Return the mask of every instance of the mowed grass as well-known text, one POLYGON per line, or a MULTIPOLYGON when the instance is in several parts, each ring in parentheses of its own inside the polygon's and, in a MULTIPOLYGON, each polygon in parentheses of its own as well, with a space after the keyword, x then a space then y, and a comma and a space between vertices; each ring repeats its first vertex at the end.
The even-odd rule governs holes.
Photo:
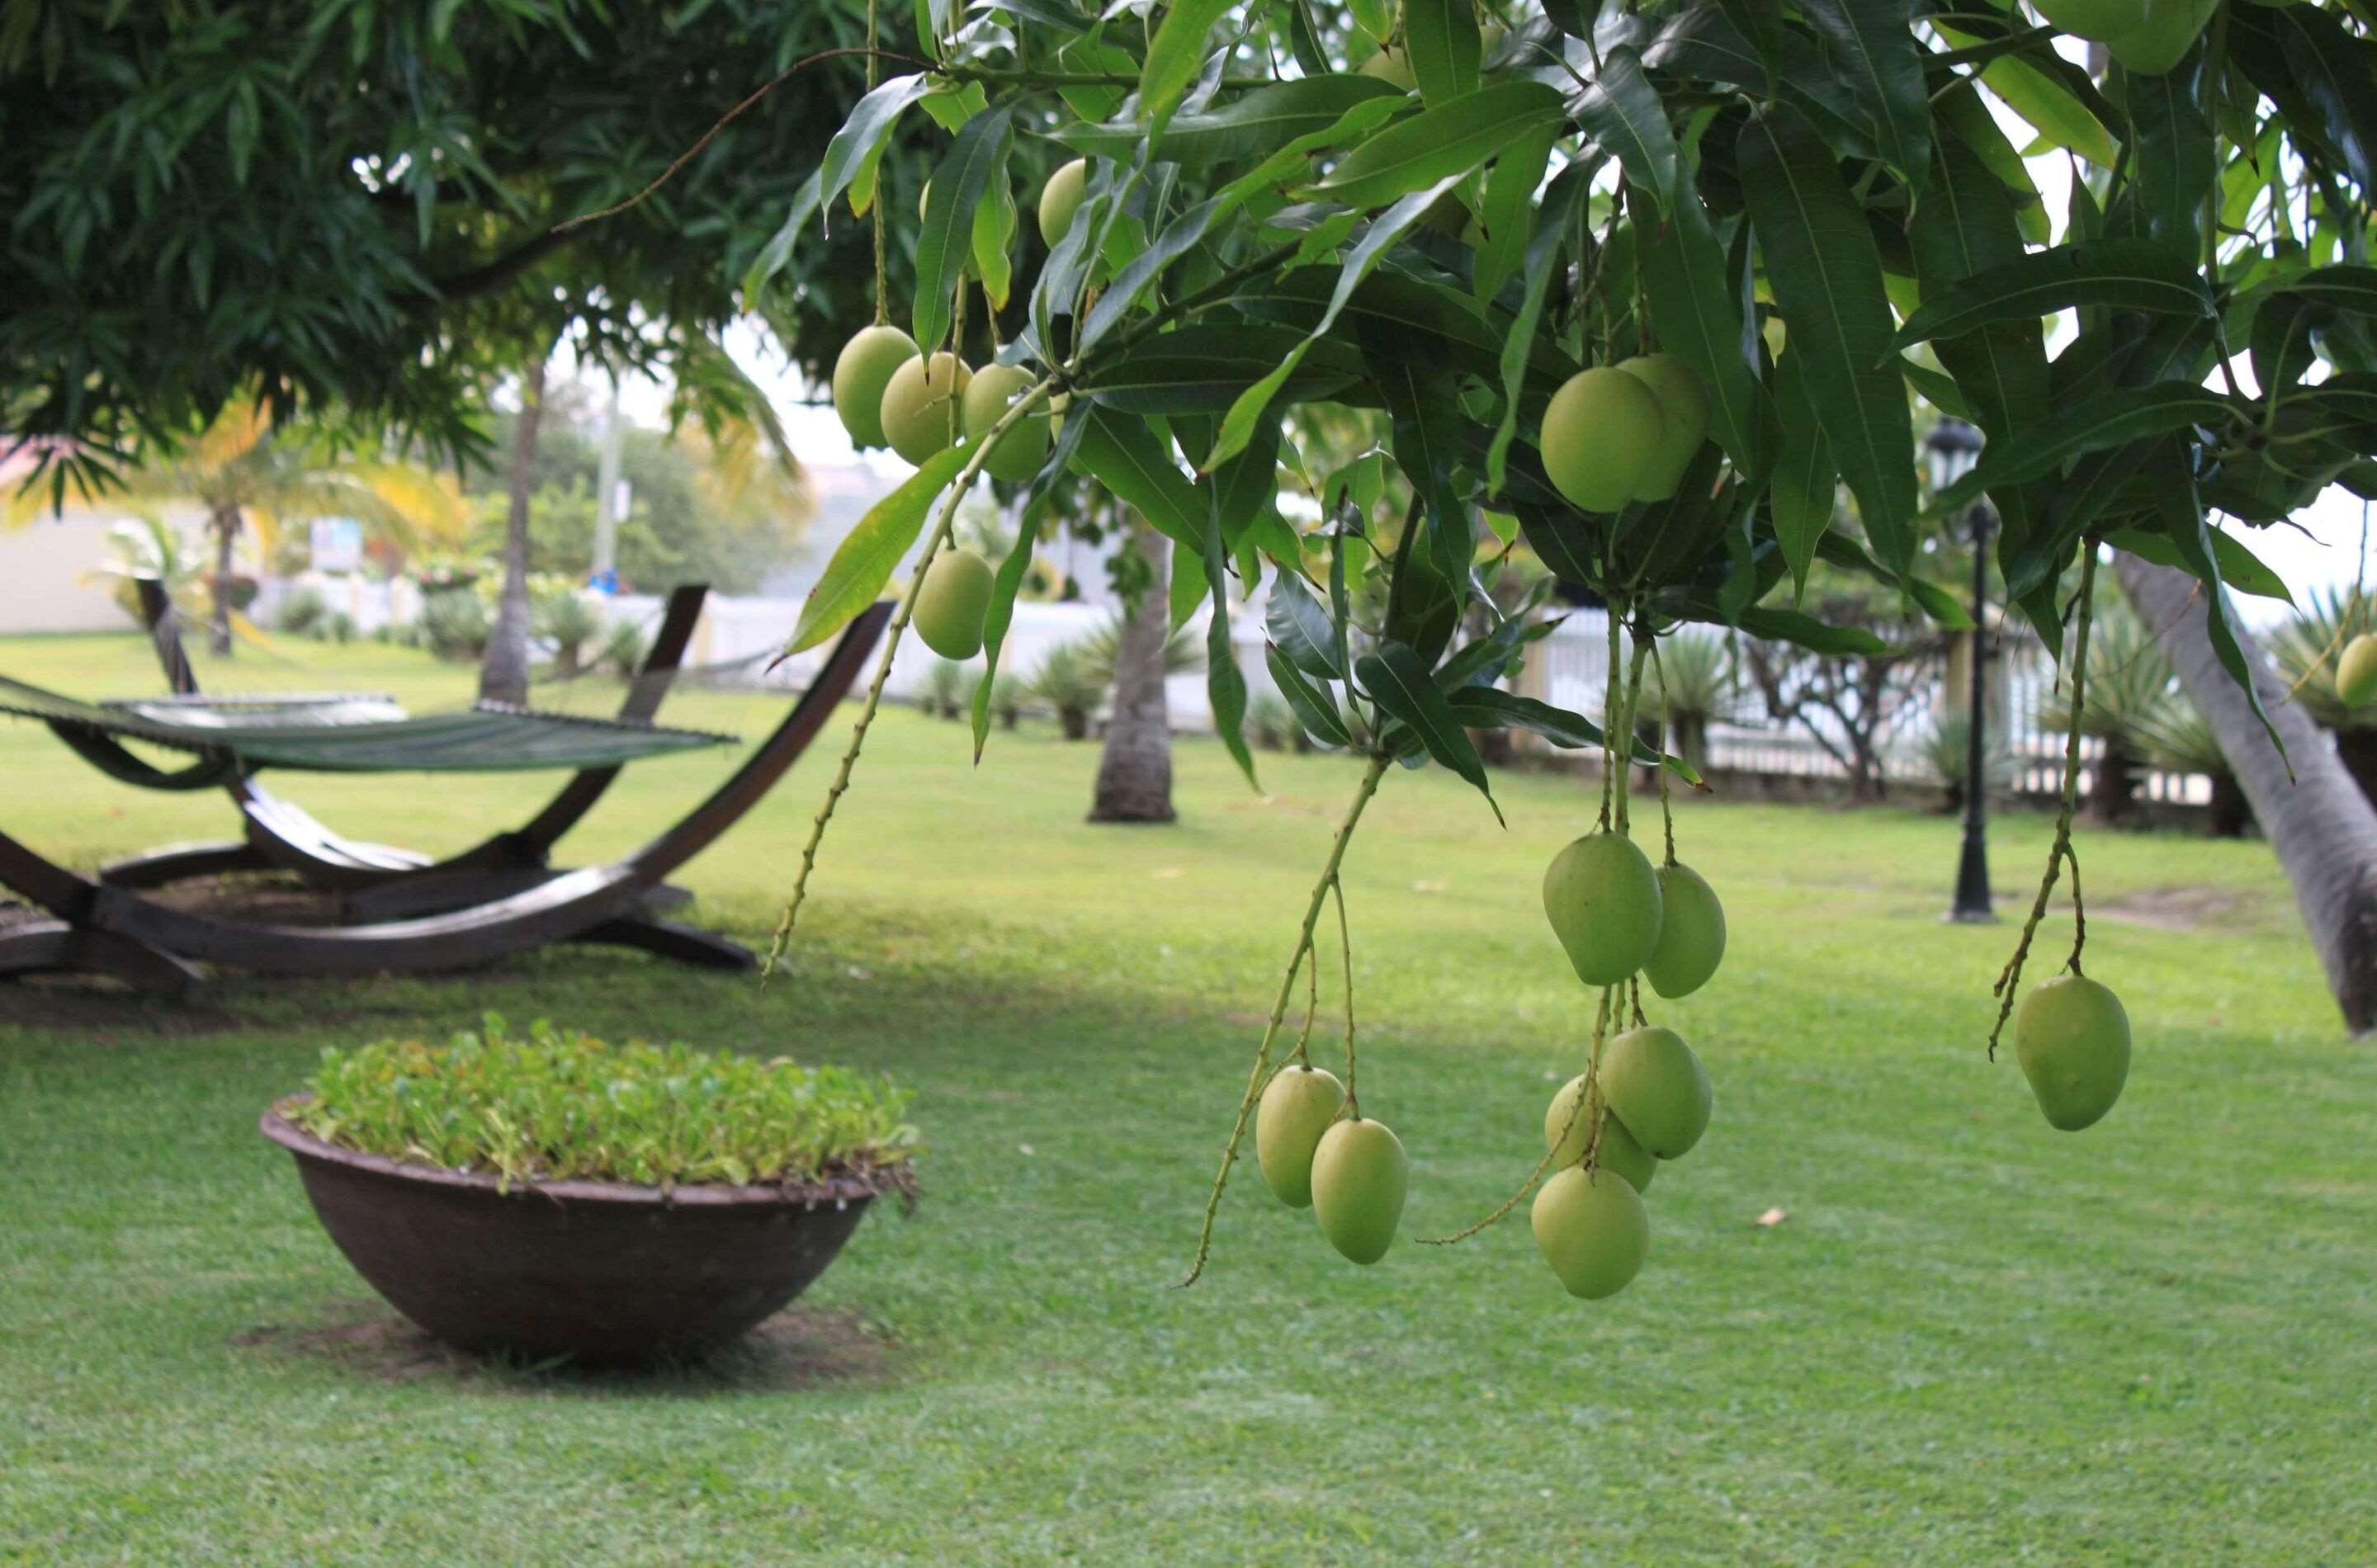
MULTIPOLYGON (((1204 1282, 1174 1290, 1306 892, 1356 773, 1344 759, 1265 757, 1259 798, 1211 742, 1177 746, 1177 827, 1085 826, 1095 750, 1028 725, 971 768, 961 727, 887 713, 830 836, 789 974, 770 986, 579 948, 451 977, 340 983, 226 981, 202 1001, 169 1006, 54 987, 0 990, 0 1559, 32 1562, 978 1563, 2351 1563, 2376 1561, 2377 1057, 2343 1035, 2265 845, 2086 834, 2090 972, 2120 990, 2138 1036, 2129 1093, 2106 1123, 2077 1136, 2046 1128, 2010 1059, 1981 1050, 2013 929, 1943 926, 1957 828, 1942 817, 1692 801, 1679 806, 1681 845, 1726 899, 1733 949, 1703 993, 1655 1011, 1694 1041, 1717 1084, 1711 1131, 1652 1189, 1652 1261, 1626 1294, 1592 1306, 1566 1298, 1535 1254, 1523 1214, 1453 1250, 1410 1245, 1482 1215, 1532 1167, 1547 1097, 1580 1064, 1590 1013, 1537 905, 1541 866, 1587 820, 1595 794, 1569 777, 1499 776, 1509 831, 1440 772, 1391 777, 1347 861, 1365 1108, 1398 1130, 1415 1162, 1405 1240, 1373 1270, 1347 1265, 1240 1167, 1204 1282), (878 1069, 915 1088, 928 1196, 912 1220, 884 1208, 763 1347, 717 1367, 632 1377, 460 1367, 412 1348, 314 1222, 289 1163, 252 1125, 328 1043, 458 1028, 486 1010, 878 1069)), ((146 796, 102 781, 33 725, 0 726, 6 830, 78 863, 231 825, 220 796, 146 796)), ((844 728, 839 724, 757 814, 686 872, 700 917, 756 941, 771 923, 844 728)), ((435 850, 523 815, 550 780, 274 780, 346 830, 435 850)), ((290 647, 201 674, 209 686, 388 687, 424 705, 466 699, 469 673, 388 649, 290 647)), ((582 860, 634 844, 722 775, 723 759, 635 768, 567 848, 582 860)), ((143 647, 130 637, 0 641, 0 670, 98 695, 152 689, 143 647)), ((2049 823, 2025 814, 1993 823, 1993 869, 2009 916, 2025 907, 2049 823)), ((699 695, 670 716, 758 732, 776 700, 699 695)), ((1333 951, 1324 985, 1326 1061, 1339 1050, 1333 951)), ((2069 942, 2061 920, 2041 935, 2042 976, 2069 942)))

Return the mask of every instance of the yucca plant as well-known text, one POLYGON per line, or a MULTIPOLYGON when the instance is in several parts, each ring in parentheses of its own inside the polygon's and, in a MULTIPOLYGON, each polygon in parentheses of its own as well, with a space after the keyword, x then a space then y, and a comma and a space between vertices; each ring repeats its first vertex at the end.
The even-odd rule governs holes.
MULTIPOLYGON (((2149 628, 2124 603, 2110 600, 2096 606, 2087 654, 2082 733, 2102 744, 2090 796, 2090 811, 2108 825, 2129 820, 2133 814, 2138 772, 2147 758, 2144 727, 2169 700, 2176 688, 2176 677, 2149 628)), ((2061 688, 2040 707, 2038 724, 2050 734, 2067 734, 2071 722, 2068 688, 2061 688)))
MULTIPOLYGON (((1927 778, 1944 792, 1943 813, 1953 814, 1965 808, 1969 758, 1970 723, 1968 714, 1959 712, 1933 718, 1914 738, 1908 750, 1922 764, 1927 778)), ((1995 795, 2010 787, 2013 772, 2013 757, 2003 736, 1993 731, 1984 734, 1983 776, 1985 792, 1995 795)))
POLYGON ((1663 639, 1657 644, 1659 678, 1645 678, 1642 693, 1642 716, 1661 723, 1671 738, 1668 748, 1696 768, 1705 771, 1707 764, 1707 734, 1712 722, 1731 713, 1739 683, 1731 651, 1723 634, 1695 628, 1663 639))
POLYGON ((1030 680, 1033 693, 1055 710, 1066 739, 1078 741, 1087 737, 1092 714, 1104 700, 1111 683, 1111 665, 1101 671, 1079 643, 1068 642, 1052 647, 1043 657, 1030 680))
POLYGON ((970 696, 971 687, 962 664, 945 658, 936 658, 927 668, 925 693, 921 704, 926 712, 945 719, 956 719, 970 696))
POLYGON ((1301 731, 1284 700, 1274 694, 1266 692, 1252 699, 1247 711, 1245 727, 1246 736, 1257 748, 1275 751, 1285 750, 1294 736, 1300 736, 1301 731))
POLYGON ((539 593, 532 604, 533 628, 537 634, 553 641, 555 652, 554 674, 557 678, 574 676, 581 665, 586 646, 603 632, 603 616, 573 587, 564 586, 539 593))
MULTIPOLYGON (((1103 689, 1113 685, 1124 624, 1118 616, 1110 617, 1097 628, 1078 640, 1077 648, 1088 669, 1103 689)), ((1171 633, 1164 646, 1164 668, 1166 675, 1200 673, 1205 667, 1205 652, 1200 633, 1185 627, 1171 633)))
POLYGON ((614 624, 604 640, 599 658, 603 664, 623 678, 632 678, 640 669, 649 647, 649 641, 642 628, 631 622, 623 620, 614 624))
POLYGON ((2158 767, 2177 772, 2204 774, 2210 780, 2212 788, 2207 832, 2214 837, 2241 837, 2253 821, 2252 809, 2207 718, 2183 690, 2176 690, 2139 725, 2147 759, 2158 767))

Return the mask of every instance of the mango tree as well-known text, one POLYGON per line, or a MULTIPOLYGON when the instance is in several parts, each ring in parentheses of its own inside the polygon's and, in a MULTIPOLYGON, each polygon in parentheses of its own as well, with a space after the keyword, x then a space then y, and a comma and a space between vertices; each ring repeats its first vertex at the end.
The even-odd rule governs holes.
MULTIPOLYGON (((873 89, 854 105, 787 220, 794 232, 838 216, 902 115, 922 104, 950 133, 924 196, 873 200, 874 221, 914 225, 915 293, 880 303, 834 382, 854 437, 889 439, 918 470, 860 524, 808 601, 789 647, 816 645, 877 597, 921 534, 925 557, 890 627, 997 651, 1049 490, 1069 473, 1100 484, 1173 541, 1175 612, 1210 606, 1212 709, 1251 781, 1229 622, 1261 590, 1269 673, 1311 737, 1365 763, 1299 916, 1228 1137, 1188 1277, 1205 1263, 1215 1209, 1250 1121, 1268 1183, 1357 1263, 1392 1244, 1404 1189, 1403 1147, 1359 1097, 1348 953, 1343 1080, 1311 1062, 1324 915, 1351 948, 1339 870, 1368 801, 1403 768, 1439 765, 1493 797, 1470 732, 1513 727, 1605 754, 1599 810, 1547 871, 1544 907, 1593 1002, 1580 1073, 1550 1107, 1544 1157, 1490 1224, 1549 1173, 1532 1211, 1547 1262, 1583 1298, 1622 1289, 1644 1252, 1643 1186, 1708 1125, 1712 1085, 1688 1045, 1650 1013, 1711 979, 1724 954, 1718 895, 1678 856, 1666 799, 1698 775, 1630 738, 1663 638, 1701 622, 1831 654, 1886 652, 1882 639, 1800 606, 1812 567, 1860 575, 1947 629, 1966 618, 1915 570, 1920 528, 1988 498, 2009 597, 2081 686, 2098 564, 2116 549, 2190 577, 2213 664, 2261 711, 2227 592, 2286 592, 2246 542, 2335 481, 2377 494, 2377 269, 2366 264, 2377 96, 2366 6, 2214 0, 2062 0, 2037 17, 1990 0, 1483 6, 1465 0, 1193 0, 1094 11, 1068 0, 922 0, 876 19, 873 89), (1519 548, 1608 608, 1609 678, 1596 714, 1568 712, 1506 688, 1550 622, 1490 592, 1500 566, 1519 548), (1022 523, 1013 551, 945 592, 944 550, 959 497, 985 472, 1011 483, 1022 523), (1970 473, 1928 497, 1917 483, 1917 408, 1977 424, 1988 446, 1970 473), (1376 446, 1333 466, 1305 461, 1304 432, 1353 411, 1376 446), (2076 173, 2066 202, 2048 201, 2024 152, 2057 149, 2076 173), (1657 812, 1633 798, 1618 748, 1657 769, 1657 812), (1283 1047, 1301 977, 1303 1023, 1283 1047)), ((2049 864, 1999 986, 1999 1011, 2047 1119, 2077 1130, 2108 1112, 2126 1078, 2130 1027, 2116 995, 2083 968, 2084 921, 2070 819, 2081 757, 2074 730, 2049 864), (2068 867, 2075 932, 2055 978, 2022 994, 2032 942, 2068 867)), ((816 828, 848 784, 883 682, 879 671, 816 828)), ((811 839, 777 935, 791 934, 818 848, 811 839)))

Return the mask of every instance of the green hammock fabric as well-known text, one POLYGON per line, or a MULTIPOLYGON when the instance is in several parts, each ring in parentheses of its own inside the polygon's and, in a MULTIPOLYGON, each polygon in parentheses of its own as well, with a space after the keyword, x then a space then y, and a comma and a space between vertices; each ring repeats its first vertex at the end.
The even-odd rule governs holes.
POLYGON ((356 694, 290 697, 172 698, 116 703, 89 703, 0 676, 0 712, 46 722, 90 760, 125 782, 162 790, 197 788, 259 769, 339 772, 541 771, 612 767, 653 757, 733 743, 729 736, 483 703, 460 712, 409 717, 391 699, 356 694), (196 753, 202 761, 171 774, 153 768, 112 742, 117 736, 196 753))

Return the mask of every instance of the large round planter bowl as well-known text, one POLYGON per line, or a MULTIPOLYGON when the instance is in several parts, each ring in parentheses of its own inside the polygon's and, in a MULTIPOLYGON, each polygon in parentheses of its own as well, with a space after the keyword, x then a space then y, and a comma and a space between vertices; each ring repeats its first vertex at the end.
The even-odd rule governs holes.
POLYGON ((432 1335, 463 1348, 609 1364, 694 1356, 733 1341, 798 1296, 833 1260, 875 1197, 904 1181, 904 1167, 801 1187, 690 1185, 669 1190, 580 1179, 515 1185, 507 1192, 492 1176, 448 1171, 355 1152, 311 1137, 273 1107, 259 1122, 263 1134, 293 1154, 318 1218, 349 1262, 395 1308, 432 1335))

